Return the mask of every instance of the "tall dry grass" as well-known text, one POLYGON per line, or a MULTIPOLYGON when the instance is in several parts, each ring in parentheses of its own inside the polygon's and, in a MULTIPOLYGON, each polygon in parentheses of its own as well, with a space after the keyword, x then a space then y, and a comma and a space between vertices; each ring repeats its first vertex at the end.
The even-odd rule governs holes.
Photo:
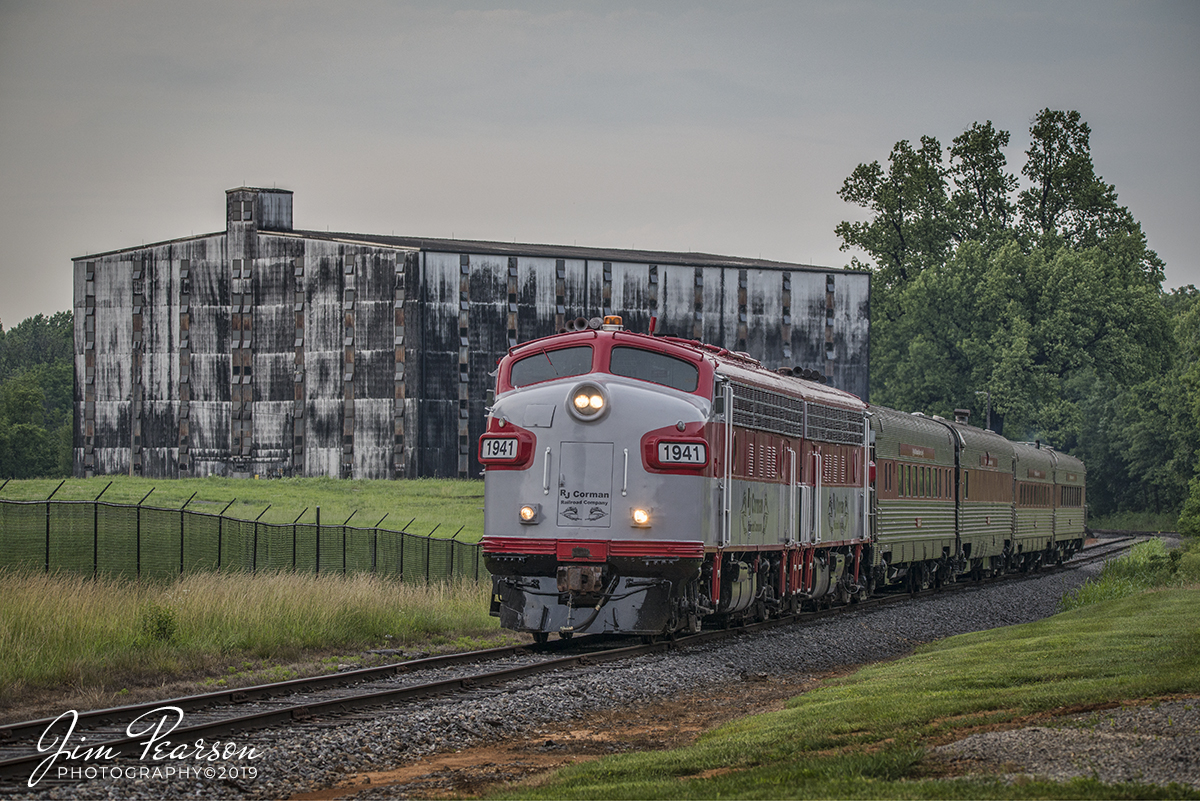
POLYGON ((487 615, 489 591, 487 583, 406 584, 365 574, 347 576, 280 573, 196 573, 172 582, 137 582, 112 578, 2 571, 0 575, 0 702, 6 702, 26 688, 67 685, 79 688, 213 671, 247 658, 288 661, 310 652, 450 642, 495 636, 499 626, 487 615))

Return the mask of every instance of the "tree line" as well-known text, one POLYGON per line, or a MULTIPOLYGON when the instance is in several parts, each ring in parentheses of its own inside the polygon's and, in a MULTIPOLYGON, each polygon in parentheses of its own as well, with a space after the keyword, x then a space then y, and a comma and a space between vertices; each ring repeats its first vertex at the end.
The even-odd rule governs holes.
POLYGON ((868 259, 852 258, 851 267, 872 271, 870 377, 873 402, 899 409, 951 416, 955 408, 971 408, 974 422, 982 425, 990 402, 992 428, 1010 439, 1046 442, 1082 458, 1088 466, 1089 508, 1099 516, 1121 511, 1177 512, 1183 508, 1182 526, 1200 527, 1200 295, 1193 286, 1163 291, 1163 264, 1129 209, 1119 203, 1116 188, 1097 175, 1090 151, 1090 129, 1078 112, 1044 109, 1035 116, 1020 177, 1008 168, 1005 153, 1011 135, 988 122, 974 124, 945 147, 933 136, 897 142, 886 161, 859 164, 844 181, 838 196, 867 211, 867 220, 842 222, 835 230, 843 250, 862 250, 868 259))
POLYGON ((30 317, 6 332, 0 325, 0 478, 66 477, 71 475, 73 466, 73 446, 74 342, 72 313, 64 310, 47 317, 41 314, 30 317))

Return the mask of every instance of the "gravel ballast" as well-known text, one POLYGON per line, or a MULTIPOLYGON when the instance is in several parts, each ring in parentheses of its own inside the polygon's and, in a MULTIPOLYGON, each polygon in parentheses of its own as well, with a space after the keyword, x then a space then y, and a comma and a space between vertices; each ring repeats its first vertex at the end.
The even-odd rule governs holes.
MULTIPOLYGON (((803 677, 907 654, 916 645, 949 636, 1037 620, 1055 613, 1059 599, 1098 571, 1098 565, 1078 569, 851 611, 806 626, 786 627, 703 646, 531 678, 493 688, 274 731, 256 731, 234 738, 239 745, 253 746, 263 754, 259 759, 212 763, 230 768, 254 767, 254 777, 221 777, 84 779, 52 784, 53 773, 32 793, 18 791, 17 797, 68 799, 191 797, 216 798, 275 798, 335 785, 347 775, 399 765, 438 751, 460 749, 476 743, 522 735, 551 724, 584 717, 599 709, 628 707, 721 686, 748 676, 803 677)), ((126 759, 120 764, 138 768, 145 764, 126 759)), ((1103 781, 1127 781, 1099 774, 1103 781)))
POLYGON ((1051 726, 1034 726, 1018 730, 980 733, 935 749, 938 756, 949 761, 966 760, 1001 769, 1013 765, 1020 771, 1004 775, 1009 782, 1026 777, 1041 777, 1061 782, 1076 778, 1094 778, 1107 783, 1131 783, 1165 785, 1177 783, 1200 791, 1200 697, 1142 706, 1132 706, 1096 713, 1058 718, 1051 726))

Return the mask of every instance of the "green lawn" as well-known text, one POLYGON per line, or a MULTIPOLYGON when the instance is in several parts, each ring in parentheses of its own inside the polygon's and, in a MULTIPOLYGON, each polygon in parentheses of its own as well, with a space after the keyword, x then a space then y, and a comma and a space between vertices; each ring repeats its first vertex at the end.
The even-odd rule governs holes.
MULTIPOLYGON (((87 479, 68 479, 52 497, 64 500, 90 500, 100 496, 102 501, 135 504, 145 498, 145 505, 179 509, 195 493, 187 508, 196 511, 217 513, 229 505, 226 516, 250 520, 257 518, 270 523, 315 522, 318 506, 323 525, 340 525, 349 518, 351 526, 373 527, 382 519, 384 528, 423 535, 452 536, 457 532, 459 541, 477 542, 483 534, 483 482, 479 480, 436 479, 380 480, 343 480, 327 478, 237 479, 224 478, 150 479, 121 476, 106 476, 87 479)), ((58 487, 60 480, 40 479, 11 481, 0 488, 0 498, 19 500, 44 500, 58 487)))

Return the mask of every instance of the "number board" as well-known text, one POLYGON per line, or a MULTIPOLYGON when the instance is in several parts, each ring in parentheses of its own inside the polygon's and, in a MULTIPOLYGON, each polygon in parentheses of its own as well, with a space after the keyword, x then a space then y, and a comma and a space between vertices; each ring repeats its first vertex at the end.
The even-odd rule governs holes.
POLYGON ((517 453, 517 438, 487 438, 483 440, 483 459, 508 460, 516 459, 517 453))
POLYGON ((658 462, 665 464, 691 464, 695 465, 707 463, 707 451, 705 443, 691 442, 659 442, 658 447, 658 462))

